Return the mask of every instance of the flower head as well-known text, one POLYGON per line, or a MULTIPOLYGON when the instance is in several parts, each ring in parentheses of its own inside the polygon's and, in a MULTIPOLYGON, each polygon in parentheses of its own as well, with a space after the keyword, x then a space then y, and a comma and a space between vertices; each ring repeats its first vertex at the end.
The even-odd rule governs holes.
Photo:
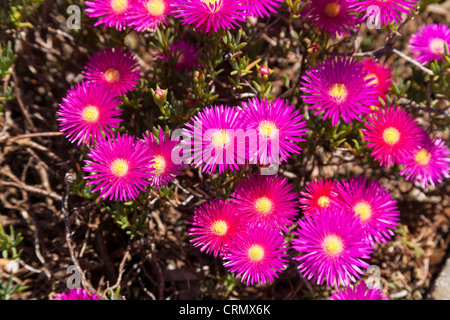
POLYGON ((129 52, 114 48, 106 50, 102 50, 94 54, 89 60, 83 72, 84 76, 88 79, 103 84, 118 95, 121 95, 134 89, 139 82, 140 79, 137 59, 129 52))
MULTIPOLYGON (((188 42, 184 41, 174 41, 171 46, 170 50, 176 61, 175 67, 175 71, 182 73, 186 70, 191 70, 199 65, 199 56, 194 46, 188 42)), ((169 60, 168 56, 161 57, 165 60, 169 60)))
POLYGON ((361 62, 363 66, 363 72, 366 71, 369 73, 365 76, 365 79, 371 81, 367 84, 374 84, 377 89, 377 95, 384 100, 391 87, 392 79, 392 69, 387 66, 386 64, 382 63, 376 63, 372 58, 367 58, 361 62))
POLYGON ((150 167, 154 169, 150 173, 151 185, 158 188, 166 185, 171 181, 175 180, 177 175, 180 175, 186 164, 176 163, 173 160, 172 155, 177 149, 178 142, 171 140, 169 135, 165 135, 162 129, 159 130, 159 138, 158 140, 152 132, 148 136, 144 134, 144 138, 147 151, 151 159, 150 167))
POLYGON ((300 192, 301 197, 299 202, 303 205, 301 207, 306 215, 310 215, 321 212, 326 208, 334 205, 334 203, 339 197, 337 190, 337 183, 330 179, 320 179, 318 180, 309 182, 306 186, 306 192, 300 192))
POLYGON ((122 136, 118 133, 117 137, 103 138, 98 140, 96 145, 90 151, 88 155, 92 160, 85 160, 86 164, 83 168, 84 172, 94 173, 83 178, 90 180, 86 185, 98 184, 92 191, 93 192, 100 190, 100 197, 123 201, 134 200, 139 192, 139 190, 145 191, 145 187, 149 184, 148 180, 151 169, 149 165, 151 159, 147 153, 147 151, 140 140, 135 141, 135 137, 124 134, 122 136))
POLYGON ((184 25, 189 25, 204 33, 216 32, 220 29, 233 29, 236 27, 241 27, 239 23, 245 21, 245 17, 249 15, 246 11, 248 6, 243 5, 241 1, 237 0, 174 0, 174 16, 181 19, 184 25))
POLYGON ((394 234, 393 230, 398 226, 400 216, 396 201, 393 200, 391 193, 378 182, 374 180, 359 177, 350 179, 349 181, 345 180, 337 184, 338 192, 341 198, 336 201, 355 216, 359 216, 363 230, 366 232, 369 242, 373 243, 387 242, 394 234))
POLYGON ((246 281, 247 286, 255 283, 262 284, 273 281, 275 277, 278 277, 277 272, 282 272, 287 265, 289 261, 283 258, 289 256, 285 252, 287 249, 285 240, 278 228, 273 228, 266 226, 251 225, 246 233, 239 234, 233 241, 228 254, 224 258, 225 262, 223 266, 230 267, 229 273, 237 272, 236 278, 242 275, 241 283, 246 281))
POLYGON ((402 13, 409 14, 410 10, 413 9, 417 2, 417 0, 359 0, 356 4, 354 10, 358 12, 366 12, 362 19, 366 20, 368 17, 370 22, 376 25, 382 24, 387 25, 390 23, 396 23, 402 21, 401 15, 402 13))
POLYGON ((280 227, 283 231, 288 231, 287 226, 292 225, 295 215, 298 214, 297 206, 296 195, 292 190, 292 186, 287 181, 287 179, 278 177, 278 175, 263 175, 255 174, 245 179, 238 184, 231 196, 233 201, 238 207, 239 212, 243 215, 247 215, 250 219, 250 223, 269 225, 275 227, 280 227))
POLYGON ((365 125, 366 129, 361 129, 363 135, 362 139, 368 141, 367 147, 373 148, 372 155, 376 161, 380 159, 380 164, 389 167, 396 163, 399 164, 403 163, 407 158, 411 156, 416 149, 422 135, 422 130, 418 125, 415 119, 404 110, 396 106, 386 106, 385 108, 381 108, 370 116, 367 123, 365 125))
POLYGON ((237 138, 238 130, 242 130, 243 126, 240 112, 237 108, 220 105, 204 109, 191 118, 193 123, 186 123, 182 132, 182 136, 190 138, 190 140, 182 140, 182 144, 187 145, 183 148, 191 147, 193 153, 185 161, 192 161, 197 167, 204 163, 203 171, 210 171, 211 174, 218 167, 220 173, 224 172, 227 168, 231 170, 239 169, 238 164, 245 163, 245 140, 237 138))
POLYGON ((450 46, 450 30, 449 26, 442 24, 429 24, 431 25, 426 25, 420 28, 418 32, 412 35, 409 42, 409 46, 411 53, 415 54, 417 60, 423 65, 434 60, 442 60, 441 54, 445 54, 445 50, 444 48, 445 42, 449 48, 450 46))
POLYGON ((427 187, 429 183, 433 186, 438 183, 442 183, 444 178, 450 178, 450 151, 443 140, 438 137, 430 138, 428 134, 424 132, 418 148, 412 155, 406 158, 403 164, 406 167, 400 171, 400 175, 406 175, 406 180, 413 179, 415 184, 419 179, 423 188, 427 187))
POLYGON ((142 32, 148 29, 152 30, 156 30, 159 25, 166 23, 167 18, 171 13, 172 0, 131 0, 131 5, 130 9, 128 13, 128 21, 129 25, 133 27, 137 32, 142 32))
POLYGON ((276 12, 276 8, 281 6, 284 1, 285 0, 243 0, 243 3, 248 6, 248 8, 250 15, 254 17, 258 17, 262 18, 270 16, 271 12, 274 13, 276 12))
POLYGON ((100 298, 96 295, 94 293, 90 293, 85 290, 81 288, 77 288, 79 289, 73 289, 69 290, 66 292, 56 295, 53 300, 100 300, 100 298))
POLYGON ((278 98, 273 101, 269 101, 265 98, 258 99, 254 98, 242 103, 243 109, 245 129, 254 131, 258 141, 250 141, 249 155, 252 162, 256 158, 263 164, 281 163, 280 155, 285 162, 292 153, 300 153, 301 148, 294 143, 294 141, 307 141, 301 138, 302 135, 306 135, 307 130, 305 121, 299 110, 295 110, 295 107, 285 100, 278 98))
POLYGON ((310 216, 306 215, 304 220, 298 220, 299 228, 294 233, 294 237, 292 241, 293 248, 302 253, 293 259, 302 262, 297 268, 308 280, 312 278, 319 286, 326 280, 326 284, 336 286, 340 284, 347 286, 350 282, 355 282, 364 273, 360 268, 366 268, 370 265, 361 259, 369 259, 372 252, 369 245, 365 240, 364 230, 361 227, 359 217, 349 214, 344 208, 331 207, 323 209, 322 213, 310 216))
POLYGON ((85 11, 88 16, 92 18, 101 18, 93 25, 96 26, 103 24, 108 27, 115 27, 118 31, 126 29, 127 25, 127 14, 130 7, 130 0, 91 0, 89 1, 85 1, 86 6, 85 11))
POLYGON ((352 119, 356 119, 361 120, 360 117, 373 111, 370 107, 378 103, 377 92, 377 87, 373 84, 369 84, 372 79, 365 79, 368 72, 362 72, 362 65, 351 58, 343 57, 336 57, 333 59, 327 58, 312 69, 307 71, 302 80, 300 89, 303 93, 302 97, 306 103, 313 104, 308 108, 313 109, 319 109, 315 115, 323 111, 325 112, 324 119, 331 118, 333 127, 339 122, 340 115, 346 123, 351 123, 352 119))
POLYGON ((384 293, 381 290, 374 287, 370 288, 367 288, 365 281, 361 281, 359 285, 350 286, 342 289, 332 294, 329 299, 332 300, 389 300, 387 296, 383 297, 384 293))
POLYGON ((219 254, 226 255, 232 240, 241 233, 246 232, 247 228, 246 217, 239 214, 235 205, 224 200, 213 200, 208 203, 204 203, 194 210, 194 214, 190 223, 193 227, 189 228, 188 235, 194 237, 191 241, 195 247, 200 247, 201 252, 206 251, 207 254, 212 253, 216 258, 219 254))
POLYGON ((122 110, 117 108, 121 102, 115 97, 114 93, 103 84, 92 82, 82 82, 81 84, 77 84, 68 91, 66 97, 62 99, 63 102, 59 105, 58 118, 60 130, 65 132, 65 136, 72 142, 77 142, 77 145, 92 143, 103 135, 101 133, 112 134, 111 128, 118 128, 122 119, 116 118, 121 115, 122 110))
POLYGON ((309 12, 306 18, 312 21, 312 25, 317 25, 319 29, 322 29, 332 35, 330 36, 336 37, 336 34, 343 36, 346 34, 351 34, 350 30, 358 28, 357 24, 361 21, 354 13, 353 6, 355 1, 349 0, 316 0, 311 3, 309 12))

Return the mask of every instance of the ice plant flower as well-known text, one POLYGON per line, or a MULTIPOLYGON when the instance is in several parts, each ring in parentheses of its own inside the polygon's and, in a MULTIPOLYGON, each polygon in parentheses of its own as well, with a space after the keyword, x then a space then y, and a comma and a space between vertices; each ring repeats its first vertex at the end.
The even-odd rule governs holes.
POLYGON ((243 3, 248 6, 248 10, 251 16, 256 17, 265 18, 263 17, 268 17, 273 13, 277 12, 276 8, 280 7, 284 1, 285 0, 243 0, 243 3))
POLYGON ((380 109, 368 117, 368 121, 365 125, 366 129, 361 129, 363 135, 362 139, 369 142, 366 147, 373 148, 371 154, 375 160, 380 160, 380 166, 384 166, 390 167, 396 163, 400 164, 410 157, 416 149, 422 135, 422 130, 418 125, 416 120, 404 110, 397 106, 388 105, 384 108, 380 109))
POLYGON ((287 179, 279 177, 278 175, 266 175, 254 174, 241 181, 236 187, 235 191, 231 194, 232 200, 238 207, 240 213, 249 217, 251 223, 269 225, 275 227, 279 227, 284 231, 288 232, 288 226, 293 224, 293 220, 298 213, 296 195, 292 190, 292 185, 287 182, 287 179))
POLYGON ((400 171, 400 175, 406 175, 406 180, 413 179, 415 184, 420 180, 422 188, 426 188, 429 184, 434 186, 443 182, 443 178, 450 178, 450 151, 443 140, 438 137, 430 138, 428 134, 424 132, 418 148, 410 157, 407 157, 403 164, 405 167, 400 171))
POLYGON ((71 289, 66 292, 64 292, 55 296, 53 300, 100 300, 100 298, 96 295, 94 293, 90 293, 83 289, 84 288, 80 288, 76 289, 75 287, 75 289, 71 289))
POLYGON ((107 27, 115 27, 118 31, 126 29, 127 25, 127 13, 130 6, 130 0, 91 0, 89 1, 85 1, 86 6, 85 11, 88 16, 92 18, 101 18, 93 25, 96 26, 103 24, 107 27))
POLYGON ((262 164, 271 164, 276 163, 281 164, 281 158, 285 161, 290 157, 292 153, 300 153, 301 149, 294 141, 307 141, 300 136, 305 135, 307 131, 306 122, 300 114, 300 110, 296 110, 288 101, 278 98, 273 101, 269 101, 265 98, 254 98, 242 103, 243 114, 246 132, 249 130, 256 133, 257 141, 249 140, 249 157, 252 163, 257 159, 262 164))
POLYGON ((171 10, 172 0, 130 0, 131 4, 130 9, 128 13, 128 21, 129 25, 133 27, 137 32, 142 32, 148 29, 152 30, 156 30, 159 25, 166 23, 167 17, 171 14, 171 10))
POLYGON ((207 254, 213 254, 216 258, 220 253, 223 257, 226 255, 232 240, 238 235, 247 231, 247 227, 246 218, 240 215, 235 205, 225 200, 218 199, 205 203, 194 209, 194 213, 190 223, 193 226, 188 229, 188 235, 193 237, 190 242, 196 247, 200 247, 201 252, 206 251, 207 254))
POLYGON ((366 12, 362 19, 370 22, 376 25, 382 24, 387 25, 390 23, 396 23, 402 21, 401 15, 402 13, 409 14, 410 10, 414 8, 418 0, 360 0, 355 3, 354 11, 359 12, 366 12))
POLYGON ((118 134, 117 137, 99 139, 88 155, 93 160, 85 160, 86 164, 83 168, 84 172, 93 174, 83 177, 90 180, 85 185, 96 184, 96 187, 92 190, 92 194, 100 189, 100 197, 111 200, 127 201, 136 199, 140 189, 144 191, 149 184, 148 180, 151 169, 149 165, 151 159, 148 154, 146 149, 140 140, 135 141, 135 137, 124 134, 122 135, 118 134))
MULTIPOLYGON (((183 72, 186 70, 191 70, 199 66, 199 56, 194 46, 188 42, 184 41, 174 41, 170 47, 170 51, 176 62, 174 69, 178 72, 183 72)), ((161 57, 165 60, 169 60, 169 57, 166 55, 161 57)))
POLYGON ((416 59, 423 65, 434 60, 442 60, 441 54, 445 54, 445 50, 444 48, 445 42, 449 48, 450 46, 450 30, 449 26, 442 24, 430 24, 419 28, 418 32, 412 35, 409 42, 409 47, 412 54, 416 55, 416 59))
POLYGON ((203 171, 208 171, 212 174, 217 167, 220 173, 224 172, 228 167, 231 171, 239 169, 238 164, 245 164, 245 139, 236 139, 237 129, 243 131, 243 126, 240 111, 236 108, 222 105, 218 106, 214 105, 199 112, 191 118, 193 123, 185 123, 186 128, 182 129, 182 135, 188 139, 181 141, 184 151, 190 148, 192 153, 186 157, 187 163, 192 161, 196 168, 203 164, 203 171))
POLYGON ((325 60, 306 72, 302 79, 300 90, 303 94, 301 96, 305 102, 311 104, 310 109, 318 109, 315 116, 324 111, 324 120, 331 118, 333 127, 337 124, 341 115, 344 122, 351 123, 353 119, 361 120, 360 116, 373 112, 370 106, 378 104, 377 92, 377 88, 375 84, 370 84, 372 79, 365 79, 369 72, 362 72, 362 65, 351 58, 343 57, 335 57, 334 59, 327 57, 325 60))
POLYGON ((238 0, 174 0, 173 9, 174 16, 181 19, 182 24, 191 26, 197 29, 201 32, 206 33, 216 32, 220 29, 233 29, 236 27, 240 27, 240 22, 246 22, 245 17, 250 14, 246 12, 247 6, 242 4, 242 2, 238 0))
POLYGON ((306 192, 301 191, 300 194, 303 197, 300 197, 301 208, 302 208, 305 215, 310 215, 322 212, 323 209, 334 205, 335 202, 339 197, 337 190, 337 183, 330 179, 325 178, 309 182, 306 186, 306 192))
POLYGON ((367 239, 371 244, 385 242, 394 236, 393 230, 397 228, 400 218, 397 202, 393 199, 391 193, 381 185, 381 183, 375 180, 359 177, 339 182, 337 187, 340 198, 336 201, 353 215, 359 216, 362 228, 366 233, 367 239))
POLYGON ((138 68, 138 62, 131 52, 126 51, 116 48, 112 48, 107 50, 102 50, 94 54, 89 60, 83 72, 86 79, 104 84, 119 96, 134 89, 139 82, 140 78, 140 72, 138 68))
POLYGON ((354 0, 315 0, 310 3, 309 11, 306 17, 307 20, 310 20, 312 25, 317 25, 317 27, 329 33, 332 37, 336 37, 336 35, 344 36, 346 34, 351 34, 351 29, 358 29, 358 23, 362 21, 353 13, 355 13, 352 7, 354 4, 354 0))
POLYGON ((255 284, 264 284, 272 281, 278 276, 277 272, 283 272, 289 261, 283 258, 289 255, 285 253, 287 244, 279 229, 266 226, 253 225, 248 228, 248 232, 240 234, 233 240, 229 252, 224 258, 225 262, 223 266, 230 267, 229 272, 232 273, 237 272, 236 278, 242 275, 241 283, 246 281, 247 286, 255 284))
POLYGON ((159 139, 157 139, 153 133, 144 136, 147 151, 151 159, 150 167, 154 169, 150 173, 151 185, 157 188, 165 186, 170 182, 175 180, 177 176, 181 174, 183 169, 186 167, 184 163, 175 163, 171 153, 176 153, 178 142, 171 140, 170 136, 164 134, 164 130, 160 129, 159 134, 159 139))
POLYGON ((115 96, 114 92, 108 89, 105 85, 93 82, 82 82, 81 84, 77 84, 69 90, 59 106, 58 115, 59 126, 61 131, 65 132, 65 136, 73 143, 77 141, 77 145, 92 143, 103 135, 101 133, 112 134, 111 128, 118 128, 122 119, 118 118, 121 114, 122 110, 117 108, 121 102, 115 96))
POLYGON ((310 216, 306 215, 304 220, 298 220, 299 227, 294 233, 294 237, 292 241, 293 248, 302 254, 293 259, 301 262, 298 267, 300 273, 309 280, 313 277, 313 281, 320 285, 326 280, 326 285, 331 285, 337 287, 341 284, 346 286, 351 282, 356 282, 364 272, 360 269, 369 267, 369 264, 362 259, 369 259, 372 252, 370 246, 365 240, 364 230, 361 227, 359 217, 349 214, 345 209, 336 207, 330 207, 324 209, 321 214, 317 214, 310 216))
POLYGON ((375 287, 367 288, 366 282, 361 281, 359 285, 350 286, 346 288, 343 288, 332 294, 329 299, 332 300, 389 300, 388 296, 384 296, 384 293, 379 289, 375 287))
POLYGON ((369 72, 365 77, 365 79, 370 81, 368 85, 374 84, 377 89, 377 96, 384 100, 391 87, 392 79, 392 69, 387 66, 386 64, 382 63, 376 63, 372 58, 366 58, 361 62, 363 67, 361 70, 369 72))

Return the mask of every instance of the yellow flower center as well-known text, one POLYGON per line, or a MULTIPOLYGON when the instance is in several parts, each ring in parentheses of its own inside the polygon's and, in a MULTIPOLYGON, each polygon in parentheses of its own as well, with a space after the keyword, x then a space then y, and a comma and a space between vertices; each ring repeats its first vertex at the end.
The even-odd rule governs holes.
POLYGON ((325 7, 325 12, 329 17, 333 18, 335 17, 339 14, 341 6, 336 2, 334 2, 327 4, 325 7))
POLYGON ((248 256, 252 261, 257 262, 262 260, 264 256, 264 250, 261 246, 256 244, 251 246, 248 251, 248 256))
POLYGON ((319 198, 317 202, 319 206, 323 208, 324 207, 328 207, 330 203, 330 198, 326 196, 323 196, 319 197, 319 198))
POLYGON ((147 9, 150 14, 154 16, 160 16, 164 13, 166 6, 163 0, 151 0, 147 2, 147 9))
POLYGON ((393 127, 388 127, 390 128, 386 128, 383 132, 383 138, 384 142, 390 145, 394 145, 395 144, 399 141, 400 137, 400 133, 397 129, 393 127))
POLYGON ((115 12, 120 14, 121 13, 125 12, 128 6, 128 0, 112 0, 111 2, 111 6, 114 11, 115 12))
POLYGON ((83 120, 90 123, 95 122, 98 120, 99 116, 99 111, 97 107, 90 105, 86 107, 85 107, 82 112, 82 116, 83 120))
POLYGON ((428 150, 422 148, 421 150, 417 152, 414 158, 414 159, 417 163, 418 164, 424 166, 428 164, 431 158, 431 153, 427 151, 428 150))
POLYGON ((255 204, 255 207, 258 212, 262 214, 267 214, 271 210, 273 206, 273 202, 269 199, 266 197, 262 197, 258 199, 255 204))
POLYGON ((372 213, 372 209, 370 205, 370 204, 365 201, 361 201, 356 204, 354 208, 354 211, 356 215, 359 215, 361 220, 364 221, 370 218, 370 217, 372 213))
POLYGON ((215 147, 220 148, 224 148, 227 146, 231 139, 229 135, 226 131, 227 130, 221 129, 223 130, 217 130, 212 136, 212 142, 215 147))
POLYGON ((113 161, 111 165, 111 172, 115 175, 119 177, 121 177, 127 174, 128 170, 128 163, 126 160, 122 159, 117 159, 113 161))
POLYGON ((113 68, 109 68, 106 72, 105 70, 104 76, 107 82, 108 81, 110 83, 114 83, 119 81, 120 79, 120 74, 118 70, 113 68))
POLYGON ((155 169, 150 172, 153 174, 159 175, 162 174, 165 170, 166 166, 166 162, 163 156, 155 156, 153 159, 153 164, 150 166, 155 169))
POLYGON ((226 234, 227 233, 228 227, 227 223, 223 220, 219 220, 214 222, 211 228, 213 233, 217 235, 222 236, 226 234))
POLYGON ((259 133, 263 136, 268 138, 272 138, 276 133, 277 128, 273 122, 269 121, 263 121, 259 124, 258 129, 259 133))
POLYGON ((369 74, 365 77, 364 76, 364 80, 369 80, 371 81, 367 83, 367 86, 372 85, 378 85, 379 81, 377 76, 375 74, 371 73, 369 74))
POLYGON ((202 0, 200 1, 208 5, 214 5, 221 0, 202 0))
POLYGON ((330 256, 334 256, 342 252, 343 250, 343 243, 341 238, 335 235, 328 235, 324 240, 322 244, 322 245, 324 249, 330 256))
POLYGON ((430 41, 429 46, 430 51, 435 54, 443 54, 445 53, 444 46, 445 42, 443 39, 437 38, 435 38, 430 41))
POLYGON ((343 84, 333 84, 330 89, 329 91, 329 95, 334 98, 337 102, 341 102, 345 100, 348 94, 348 92, 345 85, 343 84))

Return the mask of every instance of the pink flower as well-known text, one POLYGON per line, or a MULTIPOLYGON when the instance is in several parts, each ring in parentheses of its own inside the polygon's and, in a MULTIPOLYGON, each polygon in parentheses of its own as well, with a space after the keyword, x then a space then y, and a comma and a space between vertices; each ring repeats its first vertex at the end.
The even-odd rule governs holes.
POLYGON ((128 21, 129 25, 133 27, 137 32, 142 32, 148 29, 155 30, 158 26, 162 24, 166 24, 167 17, 171 14, 171 10, 172 0, 131 0, 131 5, 130 9, 128 13, 128 21))
POLYGON ((246 281, 247 286, 255 283, 262 284, 273 281, 278 276, 277 272, 282 272, 286 267, 289 261, 283 258, 289 256, 285 252, 287 249, 285 240, 278 228, 272 228, 268 226, 263 226, 253 225, 248 228, 248 233, 239 234, 232 242, 229 252, 224 258, 225 262, 223 266, 230 267, 229 273, 237 272, 236 278, 242 275, 241 283, 246 281))
POLYGON ((319 214, 326 208, 330 206, 334 205, 335 201, 339 198, 337 191, 337 183, 330 179, 321 179, 309 182, 306 186, 306 192, 300 192, 301 197, 300 199, 301 207, 305 215, 319 214))
POLYGON ((409 46, 411 53, 415 54, 417 60, 423 65, 434 60, 443 60, 441 55, 445 55, 444 45, 447 44, 448 47, 450 47, 450 29, 447 25, 441 24, 429 24, 431 25, 426 25, 420 28, 418 32, 412 35, 409 42, 409 46))
POLYGON ((370 22, 376 25, 379 23, 386 25, 390 23, 396 23, 402 21, 401 13, 409 14, 410 10, 414 8, 418 0, 360 0, 355 3, 355 11, 360 12, 366 12, 362 19, 366 21, 368 17, 370 22))
POLYGON ((81 288, 77 289, 73 289, 69 290, 66 292, 56 295, 53 300, 101 300, 98 296, 93 293, 88 292, 85 290, 81 288))
POLYGON ((372 58, 366 58, 361 62, 363 66, 363 72, 367 71, 369 73, 363 78, 370 81, 367 85, 375 85, 377 89, 377 96, 384 100, 391 87, 392 79, 392 69, 387 66, 386 64, 382 63, 376 63, 372 58))
POLYGON ((275 13, 277 8, 281 6, 283 4, 284 0, 243 0, 243 3, 250 9, 248 9, 251 16, 256 17, 264 18, 265 17, 269 17, 271 13, 275 13))
POLYGON ((115 27, 118 31, 126 29, 127 25, 127 14, 130 7, 129 0, 91 0, 89 1, 85 1, 85 3, 88 8, 84 9, 87 15, 92 18, 101 18, 93 25, 96 26, 103 24, 108 27, 115 27))
POLYGON ((359 285, 355 286, 350 286, 346 288, 343 288, 336 292, 331 295, 329 299, 332 300, 389 300, 388 297, 383 297, 384 293, 380 289, 374 288, 367 288, 365 281, 361 281, 359 285))
POLYGON ((77 142, 77 145, 93 143, 96 140, 102 137, 102 133, 108 134, 112 134, 111 128, 118 128, 122 119, 116 118, 121 115, 122 110, 117 108, 121 102, 115 96, 113 91, 107 88, 104 84, 92 82, 83 82, 76 85, 68 91, 58 111, 58 120, 60 123, 60 130, 63 131, 70 142, 77 142))

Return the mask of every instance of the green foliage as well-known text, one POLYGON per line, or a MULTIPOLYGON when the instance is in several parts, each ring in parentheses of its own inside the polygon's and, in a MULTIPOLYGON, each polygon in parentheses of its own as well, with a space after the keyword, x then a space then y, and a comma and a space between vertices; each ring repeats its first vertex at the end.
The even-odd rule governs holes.
POLYGON ((7 282, 3 281, 0 281, 0 300, 9 300, 14 294, 27 290, 28 288, 27 286, 23 286, 20 284, 13 285, 13 274, 11 274, 7 282))
POLYGON ((12 224, 9 229, 9 234, 7 234, 4 228, 0 224, 0 250, 1 254, 4 259, 16 259, 20 257, 22 250, 18 250, 17 247, 23 239, 21 233, 15 234, 12 224))

